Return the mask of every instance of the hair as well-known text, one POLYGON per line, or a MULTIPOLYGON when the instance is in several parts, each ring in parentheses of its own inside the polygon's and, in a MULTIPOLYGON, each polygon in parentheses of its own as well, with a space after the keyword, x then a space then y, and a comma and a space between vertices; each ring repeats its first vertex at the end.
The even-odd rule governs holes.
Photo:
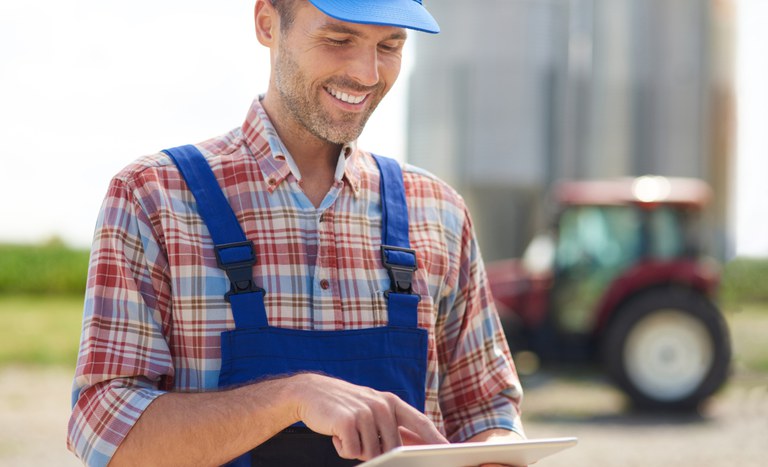
POLYGON ((283 33, 287 31, 293 23, 295 18, 295 12, 297 0, 271 0, 272 5, 279 14, 281 23, 280 29, 283 33))

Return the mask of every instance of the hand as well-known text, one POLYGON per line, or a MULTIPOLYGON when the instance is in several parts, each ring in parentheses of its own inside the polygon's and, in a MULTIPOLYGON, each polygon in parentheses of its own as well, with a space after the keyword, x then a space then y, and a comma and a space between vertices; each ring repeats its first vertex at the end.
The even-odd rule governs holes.
POLYGON ((368 460, 396 447, 404 444, 442 444, 448 442, 439 432, 428 418, 393 394, 381 392, 365 387, 354 385, 338 379, 316 374, 301 374, 292 377, 296 408, 296 417, 317 433, 332 436, 334 445, 341 458, 368 460))
MULTIPOLYGON (((481 433, 468 440, 468 442, 486 442, 490 443, 499 442, 508 442, 521 441, 526 438, 515 432, 499 429, 493 429, 481 433)), ((492 463, 494 464, 483 464, 478 467, 527 467, 525 466, 514 466, 492 463)))

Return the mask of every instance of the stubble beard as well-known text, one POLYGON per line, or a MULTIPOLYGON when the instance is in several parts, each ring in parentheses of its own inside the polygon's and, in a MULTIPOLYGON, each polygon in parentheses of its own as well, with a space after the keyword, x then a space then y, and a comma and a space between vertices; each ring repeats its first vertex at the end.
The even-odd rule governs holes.
MULTIPOLYGON (((275 80, 276 88, 285 107, 295 121, 315 137, 333 144, 346 144, 357 139, 362 132, 369 118, 383 97, 381 86, 365 87, 344 78, 332 79, 323 84, 336 88, 370 93, 368 106, 363 113, 343 112, 339 118, 334 118, 321 104, 319 97, 314 94, 317 90, 312 88, 308 80, 287 48, 283 48, 280 52, 275 68, 275 80)), ((327 92, 323 88, 318 92, 327 92)))

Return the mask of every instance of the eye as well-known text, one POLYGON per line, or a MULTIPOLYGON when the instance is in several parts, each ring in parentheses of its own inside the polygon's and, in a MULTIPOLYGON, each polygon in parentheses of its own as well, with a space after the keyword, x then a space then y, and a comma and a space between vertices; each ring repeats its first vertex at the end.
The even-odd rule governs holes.
POLYGON ((337 46, 342 46, 346 45, 350 43, 350 40, 346 38, 339 38, 327 37, 326 40, 330 45, 337 46))
POLYGON ((401 43, 399 42, 384 42, 379 44, 379 48, 383 51, 388 52, 397 52, 401 47, 401 43))

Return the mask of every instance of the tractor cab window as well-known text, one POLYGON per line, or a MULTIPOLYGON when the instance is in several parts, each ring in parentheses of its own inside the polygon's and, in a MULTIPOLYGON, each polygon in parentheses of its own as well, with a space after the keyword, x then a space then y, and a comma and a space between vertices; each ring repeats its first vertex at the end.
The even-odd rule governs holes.
POLYGON ((697 242, 698 232, 697 216, 693 213, 673 206, 661 206, 649 213, 650 235, 651 239, 650 257, 657 259, 669 259, 690 256, 697 256, 699 247, 697 242))
POLYGON ((555 290, 553 304, 557 325, 568 332, 585 333, 592 329, 595 309, 605 290, 617 275, 639 259, 643 251, 641 221, 641 214, 637 208, 626 206, 574 206, 564 211, 559 219, 555 269, 555 290))
POLYGON ((599 269, 621 267, 636 260, 640 253, 641 244, 640 220, 638 211, 630 207, 598 206, 571 207, 560 216, 557 258, 557 269, 563 271, 575 269, 599 269))

